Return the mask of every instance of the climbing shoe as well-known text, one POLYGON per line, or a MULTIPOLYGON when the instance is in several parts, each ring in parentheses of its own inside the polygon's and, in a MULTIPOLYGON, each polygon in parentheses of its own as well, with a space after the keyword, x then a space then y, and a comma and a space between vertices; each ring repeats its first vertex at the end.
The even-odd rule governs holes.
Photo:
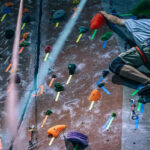
POLYGON ((150 95, 150 84, 149 84, 145 86, 139 90, 138 94, 139 96, 150 95))

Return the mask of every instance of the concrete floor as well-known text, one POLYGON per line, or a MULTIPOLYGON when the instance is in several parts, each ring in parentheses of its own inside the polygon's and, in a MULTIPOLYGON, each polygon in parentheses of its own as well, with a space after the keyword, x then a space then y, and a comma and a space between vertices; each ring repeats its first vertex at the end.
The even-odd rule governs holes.
MULTIPOLYGON (((131 94, 134 89, 113 83, 111 73, 104 80, 107 89, 110 91, 111 95, 108 95, 101 89, 102 97, 100 101, 96 102, 92 111, 88 111, 88 109, 90 102, 88 98, 92 90, 96 88, 96 84, 100 77, 103 69, 107 69, 110 61, 116 57, 120 52, 124 50, 124 42, 115 34, 113 34, 112 38, 109 40, 105 49, 102 48, 103 42, 99 39, 106 31, 111 31, 106 25, 99 29, 93 41, 91 38, 93 31, 91 30, 85 33, 78 44, 75 42, 79 34, 77 29, 81 26, 89 27, 89 23, 93 15, 102 8, 108 12, 114 9, 119 13, 127 13, 132 9, 136 2, 135 0, 122 1, 109 0, 111 1, 101 0, 88 0, 70 35, 60 53, 52 69, 51 73, 47 75, 43 83, 44 87, 44 91, 43 95, 39 96, 34 99, 29 97, 30 102, 24 119, 19 130, 16 140, 21 139, 21 145, 23 150, 28 149, 28 140, 29 136, 28 129, 30 125, 34 124, 37 130, 35 137, 37 143, 34 149, 43 150, 65 150, 64 135, 71 131, 77 131, 86 134, 89 140, 89 146, 86 150, 132 150, 133 148, 139 150, 149 150, 149 129, 148 125, 150 121, 147 114, 149 113, 149 104, 146 104, 145 108, 144 115, 140 115, 140 122, 139 129, 135 131, 134 128, 134 123, 130 118, 130 105, 129 100, 131 94), (51 147, 48 146, 49 140, 47 133, 48 128, 58 124, 66 124, 67 128, 57 139, 55 139, 51 147), (62 83, 65 87, 65 91, 61 93, 58 103, 54 101, 56 93, 53 85, 51 88, 48 87, 52 74, 56 74, 57 77, 55 81, 62 83), (69 63, 74 63, 77 65, 77 69, 76 73, 73 77, 70 84, 66 87, 65 83, 68 77, 68 70, 67 68, 69 63), (102 127, 108 119, 112 112, 115 112, 117 115, 112 124, 109 131, 103 131, 102 127), (44 113, 49 109, 51 109, 53 113, 48 119, 44 127, 45 128, 39 128, 44 118, 44 113)), ((43 0, 41 24, 40 34, 41 32, 39 62, 39 66, 42 66, 45 55, 44 47, 47 45, 53 45, 57 40, 65 25, 73 13, 73 6, 71 0, 65 1, 43 0), (51 9, 64 9, 67 13, 67 18, 59 24, 58 28, 55 27, 55 23, 50 22, 49 17, 51 9)), ((25 3, 25 7, 30 9, 33 21, 26 26, 23 32, 30 32, 30 46, 26 48, 20 57, 19 68, 19 73, 21 77, 21 84, 18 85, 19 99, 23 105, 26 101, 30 90, 32 90, 31 83, 34 77, 34 68, 37 57, 36 48, 37 26, 38 18, 35 12, 38 12, 38 3, 29 0, 25 3)), ((1 82, 1 95, 0 93, 1 110, 0 114, 1 132, 2 140, 4 144, 4 149, 8 149, 6 134, 4 131, 4 118, 6 114, 4 107, 6 95, 7 80, 9 73, 3 72, 9 63, 8 62, 0 68, 1 82)), ((16 20, 13 16, 17 13, 18 5, 18 1, 16 0, 15 1, 14 11, 8 16, 13 21, 7 20, 0 24, 0 31, 9 26, 14 29, 16 20), (10 22, 15 22, 11 26, 10 22)), ((8 56, 12 54, 10 50, 12 46, 13 40, 12 38, 10 41, 0 44, 1 51, 8 45, 7 49, 8 53, 3 53, 0 57, 0 62, 4 63, 8 56)), ((6 1, 1 1, 1 10, 3 5, 6 1)), ((3 31, 0 38, 3 39, 4 33, 3 31)), ((18 143, 19 142, 15 142, 14 149, 18 143)), ((42 71, 45 72, 44 68, 42 71)))

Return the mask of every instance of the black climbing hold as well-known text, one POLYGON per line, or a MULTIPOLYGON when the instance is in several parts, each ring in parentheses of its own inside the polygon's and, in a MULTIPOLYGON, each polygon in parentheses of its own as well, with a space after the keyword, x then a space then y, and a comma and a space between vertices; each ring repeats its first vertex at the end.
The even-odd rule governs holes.
POLYGON ((75 73, 76 65, 74 64, 69 64, 68 66, 69 74, 72 75, 75 73))
POLYGON ((105 83, 101 83, 97 86, 101 88, 102 87, 106 84, 105 83))
POLYGON ((104 78, 109 74, 109 71, 107 70, 103 70, 102 74, 104 78))
POLYGON ((27 23, 31 22, 31 18, 29 14, 27 13, 26 12, 23 16, 23 20, 22 18, 23 23, 27 23))
POLYGON ((143 97, 139 97, 138 102, 144 104, 146 103, 146 101, 143 97))
POLYGON ((10 29, 8 29, 7 31, 6 29, 5 36, 7 39, 11 39, 14 35, 14 31, 10 29))
POLYGON ((51 115, 53 112, 51 110, 47 110, 45 114, 46 115, 51 115))
POLYGON ((52 17, 53 21, 58 22, 59 21, 63 21, 65 18, 66 13, 63 9, 59 9, 61 10, 57 10, 56 13, 55 11, 52 17))
POLYGON ((57 76, 56 75, 52 75, 52 78, 56 78, 57 76))
POLYGON ((86 33, 89 29, 86 27, 82 26, 80 27, 79 27, 78 31, 79 29, 79 33, 86 33))
POLYGON ((59 83, 55 83, 54 85, 56 89, 55 89, 57 92, 64 91, 64 89, 63 85, 59 83))

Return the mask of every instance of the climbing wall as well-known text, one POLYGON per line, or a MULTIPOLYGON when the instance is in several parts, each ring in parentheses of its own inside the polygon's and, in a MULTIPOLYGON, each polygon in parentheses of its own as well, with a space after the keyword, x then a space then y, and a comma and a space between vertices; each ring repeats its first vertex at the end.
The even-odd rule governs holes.
MULTIPOLYGON (((89 28, 90 21, 94 14, 101 9, 101 5, 99 1, 88 1, 85 7, 81 13, 71 33, 59 55, 53 68, 51 73, 46 78, 44 84, 44 91, 42 95, 36 97, 36 105, 33 101, 30 106, 31 110, 27 115, 25 129, 28 130, 28 126, 32 124, 36 124, 35 117, 37 117, 38 143, 36 148, 43 149, 65 149, 64 135, 71 131, 78 131, 88 136, 89 142, 89 149, 108 149, 113 146, 113 149, 120 149, 121 143, 121 118, 122 96, 122 86, 114 85, 111 81, 111 73, 104 80, 105 86, 111 94, 109 95, 99 88, 98 88, 101 92, 102 96, 100 100, 95 103, 91 111, 88 110, 91 102, 87 99, 92 91, 97 88, 96 82, 97 83, 102 75, 102 71, 108 68, 109 62, 119 54, 119 50, 114 35, 109 39, 105 48, 103 48, 104 41, 99 40, 104 33, 111 31, 106 25, 98 30, 93 40, 91 38, 94 31, 90 30, 82 35, 80 40, 77 44, 76 42, 79 35, 78 27, 83 26, 89 28), (50 148, 48 145, 50 138, 48 138, 47 131, 50 127, 57 125, 58 124, 66 124, 66 129, 57 139, 56 138, 50 148), (53 83, 59 82, 64 86, 65 90, 60 95, 58 102, 55 102, 57 92, 55 90, 54 84, 50 87, 48 87, 50 81, 53 74, 57 76, 53 83), (68 85, 65 84, 69 76, 68 68, 68 64, 76 64, 77 67, 76 72, 68 85), (102 128, 113 112, 115 112, 117 116, 114 120, 108 132, 102 128), (40 127, 45 116, 45 112, 50 109, 53 113, 48 118, 43 128, 40 127)), ((47 1, 43 1, 43 9, 41 29, 40 61, 40 64, 44 62, 45 52, 45 45, 53 45, 56 41, 60 33, 63 29, 66 23, 74 12, 73 10, 74 6, 71 1, 63 2, 61 9, 65 10, 67 15, 65 20, 59 22, 59 26, 57 28, 55 23, 50 22, 49 17, 49 10, 60 9, 60 4, 53 1, 49 6, 47 1), (68 5, 71 7, 68 9, 68 5)), ((24 143, 27 148, 28 145, 28 132, 26 132, 26 142, 24 143)))
MULTIPOLYGON (((128 135, 122 128, 122 118, 125 125, 126 125, 124 118, 129 118, 128 113, 125 117, 122 113, 122 104, 123 106, 123 113, 125 106, 127 107, 126 112, 130 110, 130 103, 126 104, 121 102, 129 99, 123 95, 123 85, 114 84, 113 80, 115 78, 111 72, 100 82, 105 84, 101 88, 97 86, 97 82, 102 78, 103 70, 108 70, 109 63, 124 49, 124 45, 121 45, 122 41, 117 37, 115 33, 110 30, 106 24, 97 30, 90 30, 90 22, 95 13, 103 9, 109 12, 113 9, 117 9, 119 13, 128 13, 120 9, 124 7, 129 11, 123 1, 118 4, 112 0, 109 3, 104 0, 88 0, 85 5, 63 46, 52 68, 41 68, 44 64, 51 63, 54 58, 54 56, 44 60, 46 58, 45 47, 51 45, 50 52, 53 50, 53 46, 58 39, 65 26, 70 19, 76 15, 77 4, 73 4, 71 0, 62 0, 54 1, 44 0, 35 2, 31 0, 28 0, 24 2, 24 8, 28 8, 31 21, 23 25, 21 35, 26 32, 29 32, 29 38, 25 40, 27 45, 19 55, 19 62, 18 71, 21 81, 17 86, 19 95, 19 99, 18 103, 20 108, 19 116, 23 117, 15 141, 13 145, 15 150, 17 145, 21 143, 23 149, 56 150, 65 150, 67 146, 64 139, 70 131, 75 131, 80 132, 88 136, 88 145, 87 150, 119 150, 124 146, 121 146, 122 142, 122 132, 125 137, 122 143, 126 143, 128 135), (53 138, 48 136, 47 130, 56 125, 60 125, 65 123, 66 129, 55 139, 50 147, 48 142, 53 138), (52 13, 62 8, 66 13, 66 17, 59 21, 52 21, 52 13), (101 98, 93 104, 93 108, 89 110, 91 103, 89 97, 93 90, 97 89, 101 94, 101 98), (75 74, 73 74, 69 84, 66 84, 69 76, 68 65, 71 64, 75 64, 76 66, 75 74), (39 77, 36 81, 36 71, 47 72, 47 74, 43 81, 40 85, 36 84, 41 81, 39 77), (56 103, 57 91, 55 89, 55 83, 60 83, 64 88, 56 103), (29 126, 35 125, 34 134, 32 138, 32 146, 29 142, 30 138, 29 126), (85 26, 88 32, 81 34, 78 29, 85 26), (42 127, 41 126, 48 110, 53 113, 50 113, 42 127), (109 32, 110 36, 107 40, 101 37, 109 32), (55 74, 51 87, 50 83, 55 74), (116 8, 113 7, 115 4, 116 8)), ((2 83, 0 89, 0 100, 1 106, 0 118, 2 143, 5 143, 3 148, 8 149, 7 134, 4 129, 4 117, 8 114, 4 111, 4 107, 6 96, 6 89, 8 84, 9 72, 5 72, 5 70, 9 65, 12 52, 13 37, 9 40, 5 38, 5 30, 10 29, 15 30, 17 15, 19 5, 19 1, 15 0, 11 11, 0 24, 0 38, 2 39, 0 42, 0 60, 1 64, 0 71, 0 82, 2 83)), ((0 9, 3 10, 5 1, 0 1, 0 9)))

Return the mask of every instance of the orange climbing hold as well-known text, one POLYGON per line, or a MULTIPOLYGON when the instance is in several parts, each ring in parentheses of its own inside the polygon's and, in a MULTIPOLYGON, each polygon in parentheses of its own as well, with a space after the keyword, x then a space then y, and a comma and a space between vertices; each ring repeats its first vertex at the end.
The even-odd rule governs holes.
POLYGON ((96 101, 100 100, 101 96, 101 94, 99 90, 96 89, 92 91, 89 97, 89 100, 92 101, 96 101))
POLYGON ((25 32, 22 37, 24 38, 22 39, 27 39, 29 34, 29 32, 25 32))
POLYGON ((98 13, 92 18, 92 19, 90 23, 90 28, 93 30, 97 29, 104 25, 106 22, 106 20, 102 14, 98 13))
POLYGON ((14 5, 12 2, 6 2, 5 5, 6 7, 10 7, 14 5))
POLYGON ((57 125, 55 126, 54 126, 48 129, 48 135, 50 135, 54 137, 55 138, 57 138, 62 131, 66 128, 66 125, 57 125))
POLYGON ((26 39, 28 38, 29 32, 25 32, 22 36, 22 40, 21 38, 20 42, 21 43, 26 39))
POLYGON ((29 9, 25 8, 23 10, 23 14, 26 13, 30 12, 29 11, 29 9))

